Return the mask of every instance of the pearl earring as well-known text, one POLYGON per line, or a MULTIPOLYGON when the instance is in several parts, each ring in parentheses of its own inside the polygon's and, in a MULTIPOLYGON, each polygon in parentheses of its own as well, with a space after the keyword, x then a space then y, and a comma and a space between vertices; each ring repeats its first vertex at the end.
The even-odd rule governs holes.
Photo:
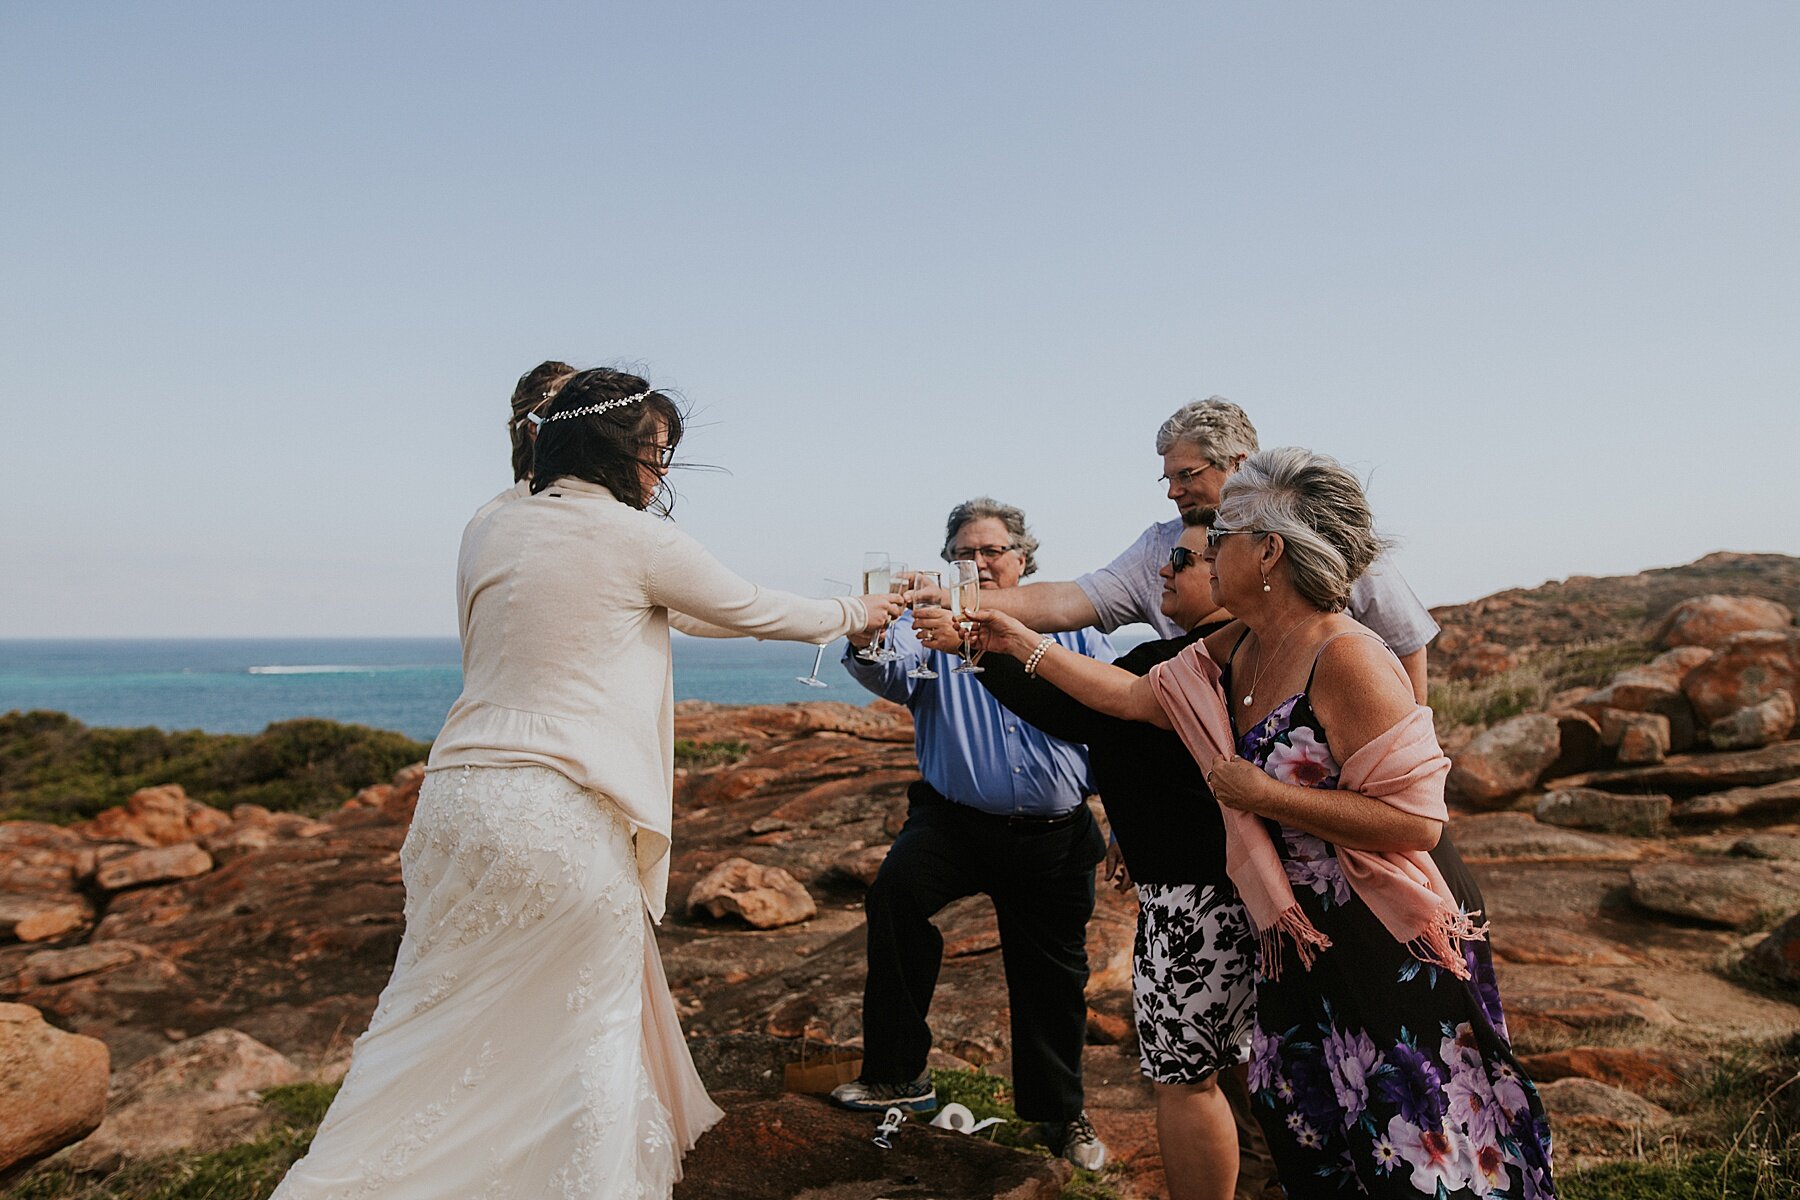
POLYGON ((1271 592, 1271 586, 1266 575, 1263 575, 1263 582, 1262 591, 1265 593, 1271 592))

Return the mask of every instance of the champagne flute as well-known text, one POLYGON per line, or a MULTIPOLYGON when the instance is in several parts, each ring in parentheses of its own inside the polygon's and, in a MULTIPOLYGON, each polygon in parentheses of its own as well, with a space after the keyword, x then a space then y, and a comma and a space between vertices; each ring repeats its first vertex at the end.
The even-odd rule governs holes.
MULTIPOLYGON (((892 572, 891 561, 886 552, 865 552, 861 575, 863 595, 886 594, 890 590, 892 572)), ((869 644, 854 655, 860 660, 871 663, 884 661, 881 635, 879 631, 869 644)))
MULTIPOLYGON (((891 594, 903 596, 908 589, 908 565, 898 560, 890 563, 890 578, 888 590, 891 594)), ((888 662, 895 661, 902 657, 892 646, 891 636, 892 622, 877 635, 877 652, 881 661, 888 662)))
MULTIPOLYGON (((917 590, 930 589, 934 591, 942 587, 943 577, 942 572, 931 570, 922 570, 914 573, 912 586, 917 590)), ((921 647, 921 656, 918 666, 906 673, 909 678, 920 679, 934 679, 940 675, 931 668, 929 655, 930 651, 921 647)), ((913 607, 916 612, 923 610, 933 610, 940 607, 933 598, 926 597, 915 600, 913 607)))
MULTIPOLYGON (((818 671, 822 663, 823 654, 831 643, 827 642, 819 644, 809 676, 795 676, 796 682, 815 688, 826 688, 830 686, 818 677, 818 671)), ((824 584, 834 594, 849 594, 850 586, 839 581, 826 579, 824 584)))
MULTIPOLYGON (((950 595, 952 615, 960 619, 967 610, 979 607, 978 593, 980 585, 978 562, 971 560, 957 560, 950 563, 952 580, 950 595)), ((984 670, 971 658, 968 634, 973 630, 973 622, 958 620, 957 624, 963 635, 960 651, 963 661, 953 668, 954 674, 967 674, 980 673, 984 670)))

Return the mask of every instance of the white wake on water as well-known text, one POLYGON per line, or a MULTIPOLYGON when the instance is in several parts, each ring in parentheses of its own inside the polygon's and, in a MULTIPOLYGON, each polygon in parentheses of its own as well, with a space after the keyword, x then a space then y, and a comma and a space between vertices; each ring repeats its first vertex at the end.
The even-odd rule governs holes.
POLYGON ((360 665, 326 665, 265 665, 248 667, 246 673, 253 675, 301 675, 324 674, 371 674, 383 670, 394 670, 403 668, 360 665))

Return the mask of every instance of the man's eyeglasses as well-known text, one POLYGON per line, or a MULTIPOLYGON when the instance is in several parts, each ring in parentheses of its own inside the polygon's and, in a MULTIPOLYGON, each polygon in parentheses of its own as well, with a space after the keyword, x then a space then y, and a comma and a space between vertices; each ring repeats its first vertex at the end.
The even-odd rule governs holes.
POLYGON ((1172 475, 1166 473, 1158 476, 1157 482, 1165 484, 1177 483, 1184 487, 1191 486, 1193 482, 1208 471, 1216 468, 1215 464, 1209 463, 1199 468, 1180 469, 1172 475))
POLYGON ((1197 552, 1187 547, 1179 545, 1171 548, 1168 559, 1168 564, 1172 574, 1178 574, 1194 564, 1199 558, 1197 552))
POLYGON ((1237 534, 1246 534, 1261 536, 1266 532, 1247 528, 1235 529, 1215 525, 1207 528, 1205 536, 1206 546, 1209 551, 1216 553, 1224 538, 1237 534))
POLYGON ((991 561, 1016 550, 1016 546, 1009 545, 1005 546, 951 547, 951 560, 976 560, 991 561))

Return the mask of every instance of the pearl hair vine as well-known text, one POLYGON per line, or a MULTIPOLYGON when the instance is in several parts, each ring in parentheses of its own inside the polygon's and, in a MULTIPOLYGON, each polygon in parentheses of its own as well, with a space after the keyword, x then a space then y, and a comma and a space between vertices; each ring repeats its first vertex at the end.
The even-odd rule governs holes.
POLYGON ((547 422, 567 418, 595 415, 645 399, 652 391, 645 391, 636 394, 580 408, 562 411, 545 417, 533 412, 527 415, 534 426, 540 427, 547 422))

